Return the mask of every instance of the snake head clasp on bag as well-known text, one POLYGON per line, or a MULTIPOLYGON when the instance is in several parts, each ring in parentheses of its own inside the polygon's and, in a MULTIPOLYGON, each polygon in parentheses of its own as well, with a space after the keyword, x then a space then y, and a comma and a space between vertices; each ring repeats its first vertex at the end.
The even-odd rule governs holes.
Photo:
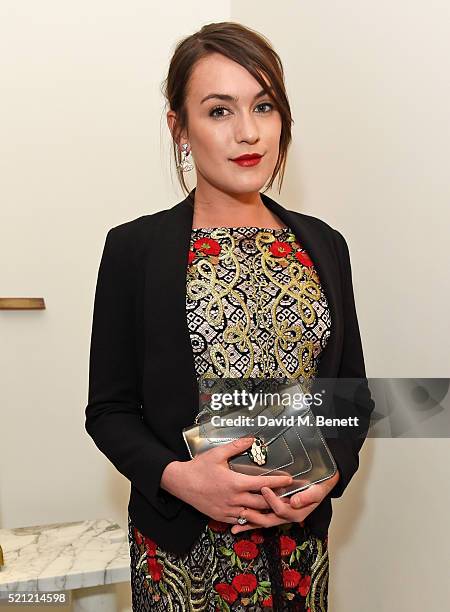
POLYGON ((253 460, 257 465, 264 465, 267 460, 268 448, 260 437, 256 437, 251 447, 247 452, 249 458, 253 460))

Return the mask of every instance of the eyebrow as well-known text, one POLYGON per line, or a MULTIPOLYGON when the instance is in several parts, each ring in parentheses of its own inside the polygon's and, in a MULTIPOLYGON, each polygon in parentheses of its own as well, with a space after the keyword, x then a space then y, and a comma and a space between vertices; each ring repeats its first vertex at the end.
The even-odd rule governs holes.
MULTIPOLYGON (((215 98, 226 101, 237 102, 239 98, 237 96, 233 96, 226 94, 215 93, 211 93, 206 96, 201 100, 200 104, 211 98, 215 98)), ((258 99, 269 93, 272 89, 271 87, 270 90, 266 89, 263 89, 254 96, 254 100, 258 99)))

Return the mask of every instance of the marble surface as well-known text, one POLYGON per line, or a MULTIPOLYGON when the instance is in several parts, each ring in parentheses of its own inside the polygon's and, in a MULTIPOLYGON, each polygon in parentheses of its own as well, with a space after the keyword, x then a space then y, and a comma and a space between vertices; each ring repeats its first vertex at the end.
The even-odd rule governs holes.
POLYGON ((108 519, 100 519, 66 523, 61 523, 9 529, 0 529, 0 541, 3 551, 5 565, 0 570, 0 591, 64 591, 130 581, 130 560, 127 534, 119 525, 108 519))

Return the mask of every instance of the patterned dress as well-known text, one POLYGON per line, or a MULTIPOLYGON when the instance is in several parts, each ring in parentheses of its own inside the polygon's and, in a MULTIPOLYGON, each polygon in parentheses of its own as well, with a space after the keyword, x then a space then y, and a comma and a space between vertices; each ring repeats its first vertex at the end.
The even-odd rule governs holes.
MULTIPOLYGON (((320 355, 331 333, 330 311, 313 263, 290 228, 218 227, 192 229, 186 280, 186 313, 197 376, 217 378, 282 377, 312 379, 316 373, 320 355)), ((245 612, 294 610, 300 612, 322 612, 327 610, 329 566, 328 559, 328 536, 322 539, 312 534, 305 522, 294 522, 268 528, 253 529, 233 534, 231 524, 210 519, 203 532, 185 555, 178 555, 164 550, 153 540, 138 531, 128 517, 131 564, 131 579, 133 611, 245 612)))

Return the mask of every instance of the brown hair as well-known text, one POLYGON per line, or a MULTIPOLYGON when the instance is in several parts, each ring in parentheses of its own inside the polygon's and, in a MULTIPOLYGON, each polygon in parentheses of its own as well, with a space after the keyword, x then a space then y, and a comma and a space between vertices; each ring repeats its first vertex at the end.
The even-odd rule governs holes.
POLYGON ((278 159, 266 189, 270 189, 278 173, 280 174, 278 184, 280 190, 283 179, 288 149, 291 139, 291 125, 293 121, 285 88, 283 66, 280 58, 266 38, 259 33, 236 22, 222 22, 206 24, 197 32, 183 39, 177 44, 170 63, 168 74, 163 83, 163 94, 170 109, 177 113, 177 120, 175 125, 172 143, 178 178, 183 189, 189 196, 189 190, 185 182, 182 170, 178 167, 181 157, 177 142, 179 134, 187 127, 187 114, 185 103, 188 84, 196 62, 202 58, 216 52, 220 53, 243 66, 266 89, 271 86, 273 90, 271 94, 278 108, 282 122, 278 159), (264 80, 262 74, 266 77, 269 85, 264 80))

